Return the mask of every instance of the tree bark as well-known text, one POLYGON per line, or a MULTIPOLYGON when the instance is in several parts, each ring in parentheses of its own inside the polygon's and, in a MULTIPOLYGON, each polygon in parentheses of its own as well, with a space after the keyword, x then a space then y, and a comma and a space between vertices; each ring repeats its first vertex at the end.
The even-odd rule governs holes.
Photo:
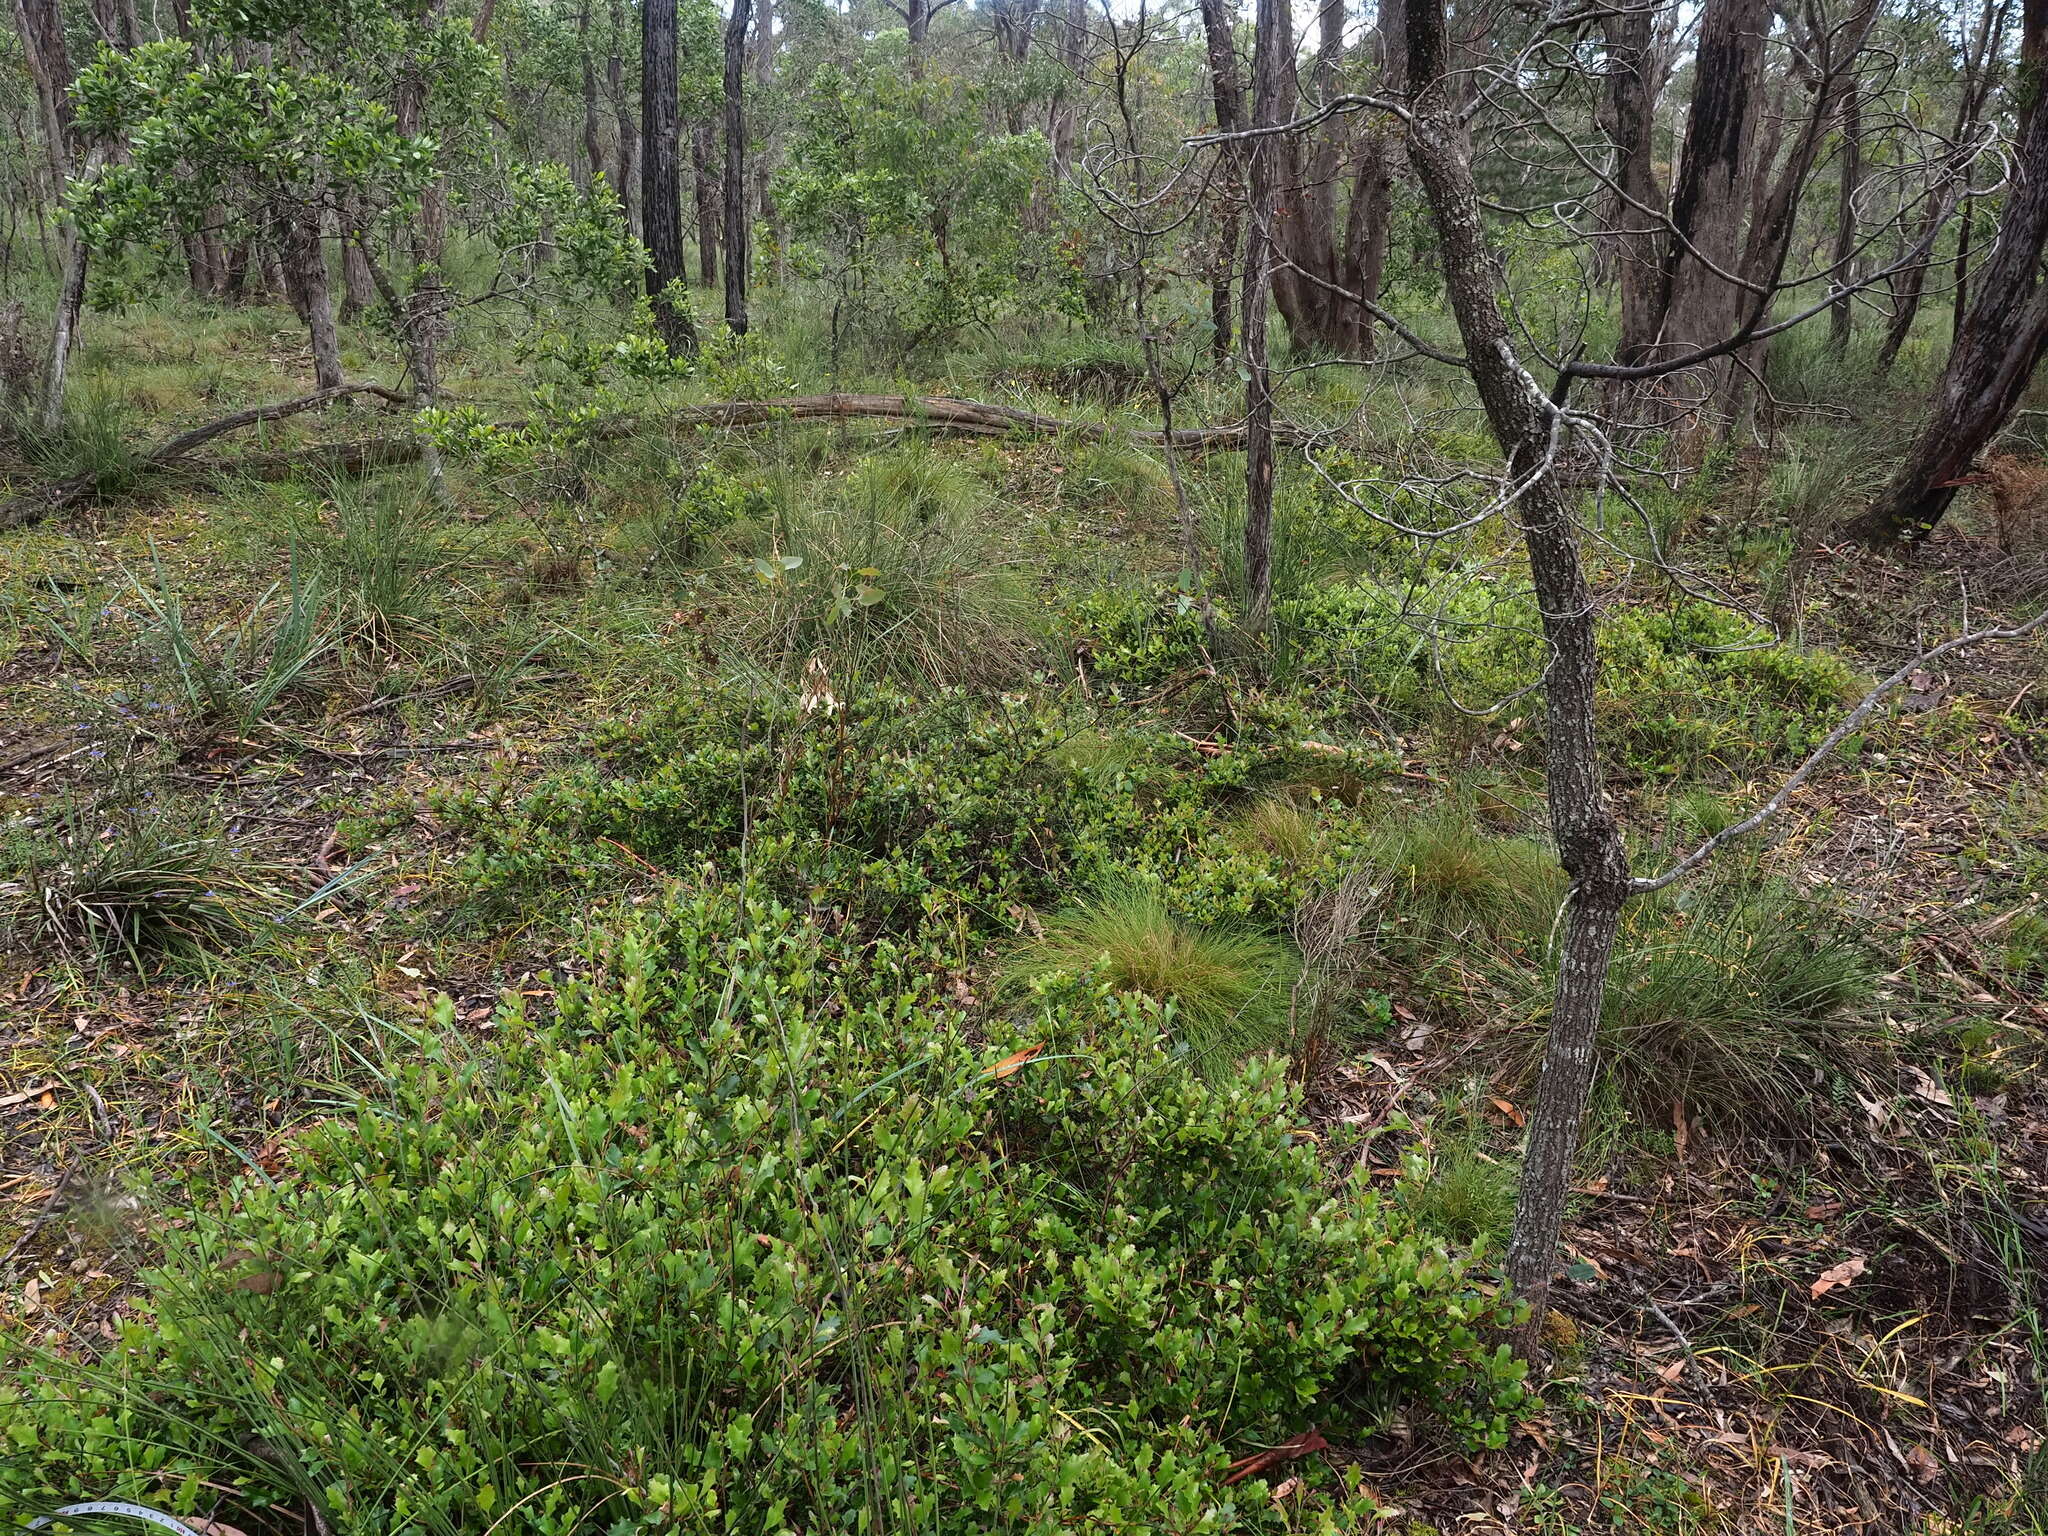
POLYGON ((1048 135, 1052 148, 1052 163, 1055 177, 1064 181, 1072 175, 1073 148, 1076 132, 1076 98, 1081 88, 1080 79, 1087 62, 1091 43, 1088 25, 1088 0, 1068 0, 1059 39, 1058 57, 1064 79, 1054 92, 1048 111, 1048 135))
POLYGON ((639 239, 643 231, 639 201, 639 149, 637 125, 626 84, 622 51, 625 25, 619 0, 613 0, 610 7, 611 45, 606 64, 607 87, 616 124, 618 141, 618 162, 617 191, 629 233, 639 239))
MULTIPOLYGON (((1242 190, 1243 157, 1234 144, 1220 149, 1222 206, 1210 266, 1210 308, 1213 354, 1219 363, 1229 358, 1233 333, 1232 306, 1232 272, 1241 235, 1236 201, 1242 190)), ((1244 99, 1234 36, 1235 0, 1200 0, 1215 126, 1219 133, 1240 132, 1244 125, 1244 99)))
MULTIPOLYGON (((74 123, 68 90, 72 74, 58 0, 15 0, 14 15, 43 115, 48 161, 59 197, 72 168, 74 123)), ((59 216, 63 257, 49 353, 46 358, 40 409, 44 430, 55 432, 62 424, 70 353, 82 314, 89 254, 70 218, 59 216)))
MULTIPOLYGON (((419 405, 433 408, 439 401, 439 344, 448 325, 450 299, 443 265, 449 217, 449 197, 445 168, 438 164, 422 195, 419 212, 411 232, 417 274, 410 292, 393 306, 392 318, 408 362, 419 405)), ((423 131, 430 84, 424 60, 414 55, 401 63, 394 114, 398 131, 409 138, 423 131)), ((447 495, 440 452, 431 440, 423 439, 421 458, 430 493, 439 501, 447 495)), ((431 29, 444 17, 448 0, 427 0, 421 20, 431 29)))
POLYGON ((606 168, 599 129, 599 96, 595 58, 589 42, 590 14, 588 0, 584 0, 578 14, 578 40, 581 59, 582 141, 585 160, 584 172, 579 179, 587 189, 606 168))
POLYGON ((73 117, 68 88, 72 77, 60 8, 55 0, 14 0, 14 18, 36 91, 43 121, 46 154, 59 193, 69 172, 73 117))
POLYGON ((307 329, 314 364, 316 392, 340 388, 344 381, 329 276, 314 214, 302 208, 279 209, 275 218, 280 262, 287 292, 307 329))
MULTIPOLYGON (((1269 298, 1279 176, 1282 170, 1283 138, 1269 133, 1251 141, 1248 156, 1248 228, 1242 289, 1242 359, 1245 378, 1246 508, 1243 555, 1247 593, 1246 627, 1256 634, 1264 630, 1272 600, 1272 526, 1277 465, 1273 437, 1274 414, 1267 342, 1269 298)), ((1293 56, 1286 0, 1256 0, 1251 120, 1254 128, 1273 128, 1291 115, 1293 56)))
MULTIPOLYGON (((1751 190, 1751 151, 1758 117, 1765 35, 1772 19, 1769 0, 1706 0, 1696 53, 1694 90, 1683 157, 1671 205, 1671 226, 1660 276, 1659 320, 1655 350, 1674 356, 1722 339, 1737 330, 1748 294, 1731 279, 1741 262, 1743 213, 1751 190)), ((1696 439, 1702 413, 1726 408, 1734 375, 1733 358, 1723 357, 1698 368, 1696 400, 1680 404, 1673 417, 1696 439)))
POLYGON ((715 129, 708 120, 697 125, 692 138, 692 160, 698 243, 700 283, 706 287, 718 287, 718 253, 721 236, 721 201, 720 172, 715 160, 717 146, 715 129))
MULTIPOLYGON (((1364 239, 1367 168, 1360 163, 1351 114, 1338 114, 1319 124, 1305 148, 1300 135, 1286 135, 1275 147, 1277 201, 1271 229, 1274 296, 1295 347, 1337 356, 1366 357, 1372 352, 1370 313, 1359 300, 1377 297, 1359 292, 1362 278, 1355 265, 1364 239), (1353 181, 1351 213, 1340 239, 1339 190, 1345 181, 1353 181)), ((1311 75, 1311 89, 1318 102, 1339 94, 1344 32, 1343 0, 1323 0, 1318 13, 1319 40, 1311 75)), ((1292 69, 1280 84, 1279 121, 1293 115, 1297 104, 1292 69)), ((1282 39, 1291 58, 1294 45, 1290 34, 1282 39)), ((1280 23, 1283 33, 1292 33, 1284 16, 1280 23)))
POLYGON ((642 221, 649 262, 645 281, 657 332, 672 355, 694 354, 698 341, 683 288, 685 275, 681 212, 677 0, 644 0, 642 7, 642 221))
POLYGON ((1590 1091, 1609 959, 1630 885, 1619 824, 1607 799, 1595 732, 1596 609, 1582 564, 1569 501, 1546 465, 1556 420, 1517 356, 1499 298, 1497 267, 1485 238, 1468 135, 1450 66, 1443 0, 1406 0, 1413 115, 1408 125, 1408 155, 1419 174, 1438 238, 1441 265, 1471 374, 1492 430, 1521 493, 1517 511, 1551 658, 1544 674, 1547 791, 1554 842, 1570 881, 1547 1046, 1529 1136, 1508 1263, 1510 1287, 1533 1309, 1521 1336, 1525 1349, 1534 1343, 1546 1310, 1572 1165, 1590 1091))
MULTIPOLYGON (((1798 210, 1828 133, 1854 87, 1856 65, 1877 14, 1877 0, 1863 0, 1859 8, 1838 29, 1815 27, 1797 51, 1804 83, 1812 94, 1811 106, 1774 178, 1768 174, 1776 160, 1778 132, 1775 128, 1755 162, 1753 210, 1740 272, 1754 290, 1741 309, 1754 312, 1758 293, 1775 291, 1781 282, 1796 223, 1798 210)), ((1751 342, 1738 354, 1747 365, 1736 374, 1724 402, 1731 413, 1749 395, 1751 382, 1764 377, 1769 340, 1751 342)))
MULTIPOLYGON (((1985 105, 1994 75, 1992 64, 2001 49, 2009 6, 2006 0, 1984 0, 1977 30, 1963 60, 1962 85, 1952 140, 1959 144, 1967 140, 1985 105)), ((1877 360, 1879 373, 1888 372, 1910 333, 1923 294, 1925 277, 1934 260, 1931 251, 1901 274, 1892 287, 1894 303, 1891 320, 1877 360)), ((1939 192, 1929 191, 1925 217, 1909 248, 1915 249, 1929 242, 1944 215, 1939 192)), ((1967 224, 1971 202, 1965 197, 1960 208, 1967 224)), ((1959 250, 1965 241, 1959 236, 1959 250)))
POLYGON ((46 432, 56 432, 63 424, 69 360, 83 308, 89 254, 83 241, 67 219, 63 233, 64 265, 53 319, 51 344, 46 363, 41 422, 46 432))
POLYGON ((746 166, 748 149, 745 104, 745 50, 753 0, 735 0, 724 36, 724 118, 725 140, 723 256, 726 324, 735 336, 744 335, 748 328, 747 300, 750 224, 747 202, 746 166))
POLYGON ((902 10, 906 25, 908 44, 908 73, 913 80, 923 80, 926 72, 926 55, 929 27, 932 10, 931 0, 906 0, 902 10))
POLYGON ((1624 7, 1606 22, 1606 74, 1599 121, 1615 148, 1614 179, 1616 190, 1611 246, 1619 278, 1620 312, 1616 362, 1633 366, 1649 359, 1660 323, 1662 276, 1655 220, 1665 211, 1665 196, 1655 170, 1654 153, 1656 82, 1652 58, 1653 16, 1648 7, 1624 7))
MULTIPOLYGON (((1846 527, 1848 534, 1876 547, 1917 545, 1933 531, 1952 504, 1958 481, 2009 420, 2048 344, 2048 286, 2040 272, 2044 243, 2048 241, 2048 113, 2031 113, 2014 162, 2015 184, 2007 194, 1992 255, 1976 277, 1975 296, 1940 380, 1932 411, 1893 480, 1866 511, 1846 527)), ((2023 43, 2023 56, 2038 56, 2048 23, 2030 4, 2025 25, 2040 30, 2023 43)))
MULTIPOLYGON (((1247 437, 1242 427, 1125 431, 1093 422, 1057 418, 1002 405, 941 396, 920 397, 835 394, 724 402, 680 408, 666 415, 667 424, 679 428, 704 427, 725 430, 799 422, 873 420, 918 431, 996 437, 1025 433, 1095 442, 1124 441, 1159 445, 1186 454, 1241 450, 1247 437)), ((181 435, 143 457, 139 468, 220 477, 278 478, 319 470, 358 475, 422 461, 426 444, 416 435, 327 445, 307 450, 209 464, 190 457, 196 448, 227 434, 367 392, 406 407, 415 403, 413 395, 375 385, 345 385, 341 388, 241 412, 181 435)), ((98 493, 98 478, 86 475, 55 483, 0 505, 0 529, 29 525, 62 509, 93 500, 98 493)), ((600 422, 592 431, 608 440, 646 429, 646 421, 631 415, 600 422)), ((496 423, 502 431, 516 431, 529 424, 516 420, 496 423)))
POLYGON ((354 322, 376 299, 374 280, 358 236, 362 211, 352 198, 345 205, 340 223, 343 287, 343 298, 339 313, 339 320, 345 324, 354 322))
MULTIPOLYGON (((1861 181, 1861 94, 1852 82, 1843 98, 1841 146, 1836 217, 1837 225, 1832 257, 1834 285, 1846 289, 1854 278, 1849 269, 1858 240, 1856 201, 1861 181)), ((1830 311, 1830 350, 1839 358, 1847 355, 1853 331, 1854 305, 1846 291, 1830 311)))

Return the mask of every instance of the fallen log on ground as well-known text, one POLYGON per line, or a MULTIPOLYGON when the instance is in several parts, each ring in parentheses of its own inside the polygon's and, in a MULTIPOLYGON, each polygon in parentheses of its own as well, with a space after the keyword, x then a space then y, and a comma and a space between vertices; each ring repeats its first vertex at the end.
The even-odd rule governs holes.
MULTIPOLYGON (((376 383, 345 384, 285 401, 246 409, 177 435, 142 456, 132 471, 139 475, 165 472, 183 466, 199 448, 225 435, 283 419, 365 393, 398 404, 411 404, 411 397, 376 383)), ((96 498, 98 490, 97 476, 83 475, 56 482, 0 505, 0 530, 32 524, 66 507, 96 498)))
MULTIPOLYGON (((1116 439, 1145 444, 1165 444, 1166 433, 1069 420, 1008 406, 944 396, 832 394, 726 402, 677 408, 658 418, 624 418, 599 428, 601 437, 618 437, 643 426, 738 428, 818 421, 879 421, 942 432, 987 436, 1068 434, 1090 441, 1116 439)), ((196 448, 230 433, 311 410, 353 394, 370 393, 403 404, 409 398, 378 385, 348 385, 273 405, 253 408, 172 438, 140 460, 137 473, 182 473, 210 480, 240 479, 273 480, 313 471, 356 476, 417 462, 423 450, 416 437, 359 440, 225 461, 194 458, 196 448)), ((86 476, 58 482, 0 506, 0 529, 24 526, 98 496, 96 479, 86 476)), ((1175 429, 1170 446, 1185 453, 1227 451, 1243 446, 1242 426, 1175 429)), ((1284 441, 1305 441, 1310 434, 1284 428, 1279 433, 1284 441)), ((519 430, 524 421, 498 423, 503 430, 519 430)))

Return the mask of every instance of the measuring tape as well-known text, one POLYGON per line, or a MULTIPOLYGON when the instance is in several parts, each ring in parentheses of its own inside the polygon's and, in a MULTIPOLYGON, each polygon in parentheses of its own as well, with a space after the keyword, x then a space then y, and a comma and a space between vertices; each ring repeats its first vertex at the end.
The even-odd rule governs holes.
POLYGON ((30 1521, 26 1529, 35 1530, 65 1516, 92 1514, 110 1514, 131 1517, 163 1528, 179 1536, 200 1536, 191 1526, 168 1514, 136 1504, 119 1501, 93 1501, 63 1507, 46 1516, 30 1521))

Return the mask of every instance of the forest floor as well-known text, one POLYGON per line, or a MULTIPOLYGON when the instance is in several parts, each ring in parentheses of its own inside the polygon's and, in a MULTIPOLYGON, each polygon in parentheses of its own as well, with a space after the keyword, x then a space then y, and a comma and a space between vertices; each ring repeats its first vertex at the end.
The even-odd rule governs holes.
MULTIPOLYGON (((1257 752, 1256 728, 1227 723, 1315 680, 1284 682, 1170 658, 1142 685, 1105 681, 1117 645, 1074 617, 1071 598, 1114 586, 1154 596, 1175 568, 1172 507, 1146 457, 1061 441, 933 439, 857 426, 668 433, 652 426, 588 471, 570 502, 462 477, 423 535, 382 514, 361 486, 291 480, 194 487, 151 481, 0 538, 0 812, 14 909, 0 975, 0 1327, 57 1352, 91 1350, 134 1311, 137 1278, 186 1211, 237 1178, 292 1177, 292 1144, 424 1030, 448 1028, 487 1048, 509 995, 541 1014, 572 962, 569 908, 631 905, 679 878, 647 850, 611 842, 608 865, 566 873, 525 917, 462 921, 475 836, 441 810, 452 795, 512 802, 694 672, 770 667, 744 582, 726 581, 654 515, 713 488, 833 484, 893 464, 908 494, 954 497, 979 522, 981 547, 1029 576, 1039 615, 1034 662, 1006 684, 1097 708, 1107 732, 1157 727, 1205 753, 1257 752), (45 904, 50 861, 154 861, 251 892, 198 947, 168 958, 98 948, 45 904), (287 656, 290 610, 310 580, 327 603, 317 644, 287 656)), ((1766 1123, 1696 1097, 1691 1079, 1658 1112, 1635 1103, 1595 1129, 1568 1231, 1544 1404, 1505 1448, 1478 1457, 1405 1420, 1327 1456, 1356 1464, 1403 1531, 1998 1532, 2048 1530, 2048 675, 2037 643, 1938 665, 1774 823, 1757 865, 1836 913, 1877 958, 1858 1026, 1877 1044, 1801 1084, 1796 1114, 1766 1123)), ((1417 1155, 1453 1185, 1446 1229, 1497 1241, 1526 1080, 1481 1044, 1497 991, 1453 973, 1376 970, 1390 1023, 1337 1037, 1299 1061, 1307 1127, 1343 1130, 1354 1163, 1331 1177, 1396 1179, 1417 1155)), ((2030 614, 2048 589, 2048 555, 2005 556, 1965 515, 1906 566, 1823 548, 1797 596, 1805 643, 1864 674, 1884 672, 1970 620, 2030 614)), ((296 356, 250 315, 205 331, 147 316, 107 325, 82 369, 154 436, 248 401, 291 395, 296 356)), ((1504 832, 1541 835, 1528 710, 1475 725, 1354 710, 1347 733, 1316 716, 1354 759, 1380 766, 1332 793, 1414 815, 1480 785, 1504 832)), ((1631 823, 1648 847, 1699 795, 1737 809, 1769 790, 1787 752, 1617 765, 1631 823)), ((1731 584, 1763 586, 1765 573, 1714 529, 1737 509, 1687 512, 1699 531, 1686 547, 1731 584)), ((263 450, 392 429, 363 408, 293 423, 263 450)), ((962 964, 962 996, 993 996, 1000 946, 979 944, 962 964)), ((1672 601, 1657 581, 1615 583, 1613 602, 1649 610, 1672 601)), ((397 476, 395 519, 418 520, 415 482, 397 476)), ((947 392, 1001 399, 999 382, 955 378, 947 392)))

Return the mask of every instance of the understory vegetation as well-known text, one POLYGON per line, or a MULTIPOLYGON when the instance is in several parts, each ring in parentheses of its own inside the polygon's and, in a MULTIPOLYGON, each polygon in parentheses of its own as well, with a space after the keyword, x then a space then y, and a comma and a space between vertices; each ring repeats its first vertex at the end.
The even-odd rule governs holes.
POLYGON ((2048 15, 1904 6, 1401 7, 1233 7, 495 2, 19 5, 0 76, 0 1523, 132 1530, 81 1500, 132 1501, 205 1536, 1371 1532, 1402 1536, 2048 1536, 2048 652, 2048 401, 2025 368, 1989 424, 1958 401, 2020 337, 2048 231, 2048 118, 2030 100, 2048 15))

